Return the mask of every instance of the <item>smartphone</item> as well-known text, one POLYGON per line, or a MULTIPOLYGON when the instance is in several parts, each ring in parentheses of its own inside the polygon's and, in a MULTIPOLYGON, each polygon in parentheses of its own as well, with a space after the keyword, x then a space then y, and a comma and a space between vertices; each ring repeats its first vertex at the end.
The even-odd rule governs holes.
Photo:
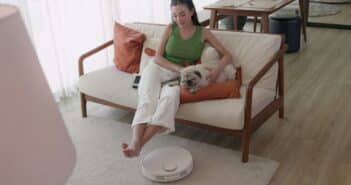
POLYGON ((134 80, 133 83, 132 87, 135 89, 139 88, 138 87, 139 81, 140 83, 141 76, 140 75, 136 75, 134 80))

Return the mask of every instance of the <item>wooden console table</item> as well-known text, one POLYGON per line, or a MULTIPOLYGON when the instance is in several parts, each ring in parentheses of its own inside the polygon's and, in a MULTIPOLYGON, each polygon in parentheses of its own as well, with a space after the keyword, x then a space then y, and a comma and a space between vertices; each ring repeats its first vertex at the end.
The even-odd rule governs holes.
MULTIPOLYGON (((269 33, 269 15, 273 13, 294 1, 295 0, 245 0, 231 1, 236 3, 232 5, 228 5, 228 0, 220 0, 215 3, 204 7, 206 9, 211 11, 210 24, 210 28, 216 28, 216 24, 220 17, 224 15, 227 16, 233 16, 234 30, 237 30, 238 26, 237 24, 238 16, 248 16, 261 17, 262 32, 269 33)), ((300 11, 302 16, 301 20, 301 24, 304 37, 304 41, 307 41, 306 30, 305 5, 304 4, 305 0, 299 0, 300 11)))

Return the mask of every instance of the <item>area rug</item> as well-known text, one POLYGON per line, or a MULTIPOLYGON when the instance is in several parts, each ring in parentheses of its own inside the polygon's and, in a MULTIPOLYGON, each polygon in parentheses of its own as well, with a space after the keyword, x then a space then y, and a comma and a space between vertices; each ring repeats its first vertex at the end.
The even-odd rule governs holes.
MULTIPOLYGON (((148 180, 143 177, 140 170, 140 158, 126 159, 122 154, 119 148, 121 141, 128 141, 131 136, 131 131, 130 124, 117 120, 106 117, 90 116, 84 119, 80 118, 80 113, 76 111, 73 113, 63 113, 64 120, 74 143, 77 154, 77 162, 73 173, 66 185, 148 185, 159 184, 148 180)), ((188 139, 172 135, 158 135, 151 140, 144 149, 141 156, 145 156, 149 152, 156 148, 170 146, 179 146, 185 148, 190 151, 193 156, 194 162, 194 168, 192 173, 184 179, 179 181, 166 184, 173 185, 234 185, 267 185, 277 169, 279 164, 271 160, 251 155, 248 163, 241 163, 241 152, 188 139)))
POLYGON ((309 2, 318 2, 327 3, 338 4, 342 4, 351 3, 351 0, 312 0, 309 2))
POLYGON ((310 2, 309 11, 309 16, 311 17, 315 17, 328 16, 337 14, 341 12, 342 10, 342 6, 338 5, 326 4, 320 3, 316 3, 310 2))
MULTIPOLYGON (((329 4, 321 3, 310 2, 309 5, 309 17, 319 17, 326 16, 335 15, 341 12, 342 10, 342 5, 329 4)), ((291 9, 295 9, 299 10, 299 6, 298 1, 294 1, 294 2, 287 6, 288 11, 289 10, 291 9)), ((285 9, 284 7, 283 10, 285 9)))

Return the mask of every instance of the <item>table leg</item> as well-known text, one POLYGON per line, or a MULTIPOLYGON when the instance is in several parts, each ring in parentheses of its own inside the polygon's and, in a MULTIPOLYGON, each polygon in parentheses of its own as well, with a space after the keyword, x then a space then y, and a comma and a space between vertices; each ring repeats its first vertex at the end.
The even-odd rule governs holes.
POLYGON ((306 28, 306 24, 307 18, 305 12, 306 12, 305 9, 306 11, 305 3, 303 3, 307 1, 305 0, 299 0, 299 6, 301 14, 301 24, 304 37, 304 41, 306 42, 307 41, 306 28))
POLYGON ((217 16, 217 11, 215 10, 211 10, 211 14, 210 21, 209 25, 211 29, 215 29, 216 22, 217 16))
POLYGON ((262 32, 265 33, 269 33, 269 23, 268 14, 264 14, 261 16, 261 20, 262 32))
POLYGON ((233 27, 236 32, 238 29, 238 16, 236 15, 231 16, 233 17, 233 27))

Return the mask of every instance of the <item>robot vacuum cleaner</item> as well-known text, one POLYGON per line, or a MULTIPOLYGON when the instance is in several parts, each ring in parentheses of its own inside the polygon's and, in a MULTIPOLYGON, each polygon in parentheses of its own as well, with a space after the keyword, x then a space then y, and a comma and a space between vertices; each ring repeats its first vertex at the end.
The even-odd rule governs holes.
POLYGON ((141 164, 141 170, 143 175, 147 178, 153 181, 158 182, 170 182, 182 179, 190 174, 193 168, 193 160, 190 152, 180 147, 166 147, 164 148, 156 149, 148 154, 142 159, 141 164))

